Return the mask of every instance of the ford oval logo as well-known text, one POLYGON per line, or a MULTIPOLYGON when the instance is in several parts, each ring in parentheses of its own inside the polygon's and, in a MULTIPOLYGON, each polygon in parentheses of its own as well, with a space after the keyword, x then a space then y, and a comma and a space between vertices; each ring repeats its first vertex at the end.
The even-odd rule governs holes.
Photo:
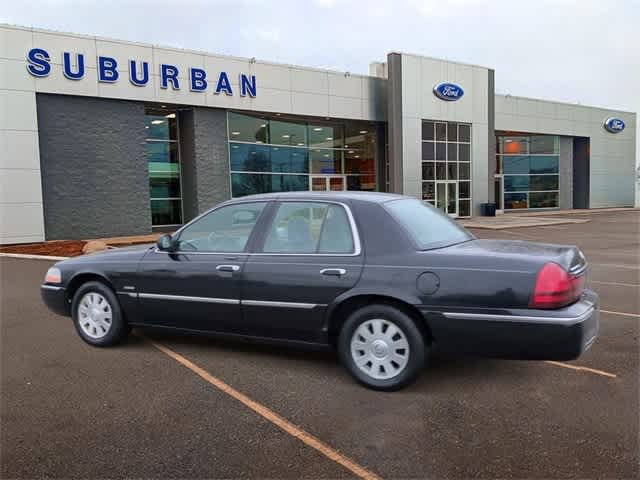
POLYGON ((604 126, 606 130, 612 133, 619 133, 623 131, 626 125, 624 121, 618 118, 610 117, 604 121, 604 126))
POLYGON ((439 98, 446 101, 456 101, 463 97, 464 91, 461 87, 455 84, 451 83, 440 83, 435 86, 433 90, 435 95, 439 98))

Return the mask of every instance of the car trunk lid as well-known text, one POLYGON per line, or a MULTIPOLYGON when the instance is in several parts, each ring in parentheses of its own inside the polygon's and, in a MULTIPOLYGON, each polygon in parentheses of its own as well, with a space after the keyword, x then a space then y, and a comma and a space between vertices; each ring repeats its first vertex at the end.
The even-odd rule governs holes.
POLYGON ((497 261, 501 259, 508 259, 517 263, 519 259, 524 263, 532 265, 543 265, 548 262, 555 262, 568 272, 575 274, 583 273, 587 266, 585 258, 581 251, 575 246, 551 244, 516 240, 502 240, 476 239, 452 247, 452 253, 481 257, 486 256, 493 257, 497 261))

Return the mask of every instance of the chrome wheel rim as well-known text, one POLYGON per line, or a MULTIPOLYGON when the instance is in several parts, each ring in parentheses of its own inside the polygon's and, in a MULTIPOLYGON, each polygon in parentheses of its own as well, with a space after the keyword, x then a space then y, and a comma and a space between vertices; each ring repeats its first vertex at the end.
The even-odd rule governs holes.
POLYGON ((110 304, 104 296, 95 292, 89 292, 82 297, 79 303, 78 310, 78 320, 80 327, 85 334, 93 339, 99 339, 104 337, 109 331, 112 325, 112 309, 110 304))
POLYGON ((355 331, 351 340, 351 356, 358 369, 374 379, 381 380, 389 379, 398 375, 405 369, 409 359, 410 351, 409 343, 403 331, 392 322, 384 319, 373 319, 363 322, 355 331))

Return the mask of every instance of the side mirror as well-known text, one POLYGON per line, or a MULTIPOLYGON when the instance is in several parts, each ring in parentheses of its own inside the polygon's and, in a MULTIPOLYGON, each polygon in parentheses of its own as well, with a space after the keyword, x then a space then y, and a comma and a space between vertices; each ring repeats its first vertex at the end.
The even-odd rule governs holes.
POLYGON ((171 235, 169 234, 165 234, 158 238, 157 243, 156 241, 157 247, 158 249, 162 251, 173 251, 175 247, 175 244, 171 235))

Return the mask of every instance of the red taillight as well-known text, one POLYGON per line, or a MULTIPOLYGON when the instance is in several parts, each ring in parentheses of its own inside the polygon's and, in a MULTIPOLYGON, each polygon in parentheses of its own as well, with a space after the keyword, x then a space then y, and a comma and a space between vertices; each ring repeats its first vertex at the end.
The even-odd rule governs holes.
POLYGON ((533 308, 548 309, 559 308, 574 302, 580 297, 584 288, 585 280, 584 275, 576 276, 570 274, 556 263, 546 263, 538 274, 532 298, 529 306, 533 308))

